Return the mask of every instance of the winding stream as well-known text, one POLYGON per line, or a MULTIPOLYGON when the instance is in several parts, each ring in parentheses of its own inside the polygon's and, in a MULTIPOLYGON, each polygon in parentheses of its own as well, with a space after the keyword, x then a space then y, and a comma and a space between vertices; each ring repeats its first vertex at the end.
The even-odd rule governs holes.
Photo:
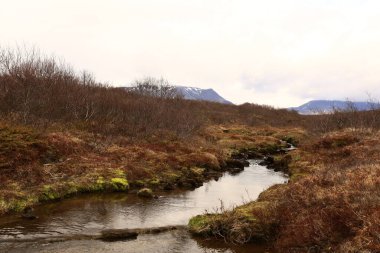
POLYGON ((64 235, 97 234, 104 229, 143 228, 172 225, 186 225, 191 217, 206 212, 204 210, 213 211, 223 203, 226 208, 238 205, 248 201, 255 200, 262 191, 272 185, 286 182, 287 178, 283 173, 270 170, 263 166, 258 165, 257 161, 251 160, 250 165, 242 172, 236 175, 225 174, 217 181, 211 181, 192 191, 184 191, 178 190, 167 193, 159 193, 159 199, 140 199, 134 194, 117 193, 113 194, 94 194, 82 195, 56 202, 42 205, 34 209, 39 218, 34 220, 24 220, 17 215, 0 217, 0 252, 109 252, 264 252, 264 248, 252 245, 228 247, 219 241, 195 239, 185 230, 177 230, 156 234, 139 235, 136 240, 113 242, 106 242, 94 240, 77 240, 48 243, 40 241, 37 239, 64 235))

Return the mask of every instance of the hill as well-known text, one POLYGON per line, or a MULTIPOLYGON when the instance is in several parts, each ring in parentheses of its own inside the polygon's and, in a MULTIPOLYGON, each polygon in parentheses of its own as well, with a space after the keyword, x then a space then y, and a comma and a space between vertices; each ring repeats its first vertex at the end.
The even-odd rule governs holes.
POLYGON ((183 95, 184 98, 190 100, 201 100, 215 102, 226 104, 231 104, 233 103, 229 101, 220 96, 217 92, 212 89, 204 89, 193 87, 180 86, 176 86, 176 89, 179 94, 183 95))
POLYGON ((349 110, 353 109, 357 110, 362 111, 370 110, 375 108, 379 108, 379 104, 370 102, 352 102, 336 100, 312 100, 298 107, 293 107, 288 109, 297 111, 300 114, 306 115, 319 114, 324 114, 333 112, 335 110, 349 110))

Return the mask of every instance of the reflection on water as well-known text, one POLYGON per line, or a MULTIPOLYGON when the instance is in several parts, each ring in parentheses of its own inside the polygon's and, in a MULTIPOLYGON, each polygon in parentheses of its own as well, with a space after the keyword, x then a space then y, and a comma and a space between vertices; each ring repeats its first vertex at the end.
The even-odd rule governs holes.
MULTIPOLYGON (((206 183, 201 187, 192 191, 176 191, 169 193, 162 193, 159 199, 153 199, 145 200, 137 198, 134 194, 98 194, 84 195, 64 200, 60 202, 46 204, 36 208, 36 214, 41 218, 34 220, 23 220, 16 216, 5 217, 0 219, 0 239, 21 238, 34 238, 66 234, 95 234, 106 228, 139 228, 170 225, 178 225, 187 224, 190 217, 202 213, 206 210, 213 211, 223 201, 225 207, 230 207, 244 203, 244 201, 253 200, 266 188, 274 184, 283 183, 287 180, 282 173, 269 170, 252 161, 251 165, 241 173, 234 176, 226 174, 217 181, 213 181, 206 183)), ((255 252, 242 249, 218 249, 205 242, 201 243, 194 241, 185 231, 177 231, 155 235, 138 236, 138 240, 125 242, 109 243, 94 241, 74 241, 47 245, 20 243, 0 243, 0 253, 3 249, 9 251, 13 248, 13 252, 24 252, 27 246, 29 252, 66 252, 104 252, 109 250, 114 252, 169 252, 165 250, 171 248, 170 252, 255 252)))
POLYGON ((186 252, 197 253, 211 253, 222 252, 231 253, 235 252, 244 253, 261 253, 265 252, 265 246, 249 245, 242 246, 234 245, 226 245, 222 242, 213 240, 209 241, 195 240, 185 231, 172 231, 154 235, 141 235, 135 240, 129 241, 107 242, 82 240, 84 241, 72 241, 60 242, 42 245, 33 243, 8 245, 8 253, 22 253, 26 252, 31 253, 50 253, 54 252, 67 253, 79 253, 86 252, 93 253, 112 252, 135 253, 155 252, 158 253, 178 253, 186 252))

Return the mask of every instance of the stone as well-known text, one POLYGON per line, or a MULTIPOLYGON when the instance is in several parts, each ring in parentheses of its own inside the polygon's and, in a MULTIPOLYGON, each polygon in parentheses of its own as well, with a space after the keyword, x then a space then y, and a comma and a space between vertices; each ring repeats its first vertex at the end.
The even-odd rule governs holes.
POLYGON ((154 197, 153 192, 150 188, 143 188, 141 189, 137 192, 137 194, 138 196, 144 198, 152 198, 154 197))
POLYGON ((249 162, 243 159, 230 159, 226 160, 227 167, 230 168, 239 168, 244 169, 244 167, 249 166, 249 162))

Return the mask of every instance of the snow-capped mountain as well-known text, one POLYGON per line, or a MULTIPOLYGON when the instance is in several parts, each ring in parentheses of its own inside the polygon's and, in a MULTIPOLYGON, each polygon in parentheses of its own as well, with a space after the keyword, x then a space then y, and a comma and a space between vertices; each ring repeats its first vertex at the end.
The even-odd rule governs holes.
MULTIPOLYGON (((176 92, 177 93, 185 99, 192 100, 201 100, 215 102, 226 104, 234 104, 220 96, 217 92, 210 88, 211 89, 203 89, 195 87, 179 86, 171 86, 175 88, 176 92)), ((136 88, 132 87, 128 86, 130 87, 120 87, 122 88, 129 91, 137 91, 136 88)), ((153 92, 148 90, 146 94, 149 94, 149 92, 153 92)), ((154 92, 152 94, 154 97, 154 92)))
POLYGON ((217 92, 212 89, 203 89, 194 87, 176 86, 177 92, 182 95, 185 99, 194 100, 203 100, 221 103, 228 104, 232 104, 231 102, 227 100, 220 96, 217 92))
POLYGON ((350 109, 350 107, 356 108, 357 110, 362 111, 368 110, 376 108, 376 109, 380 109, 380 108, 379 104, 375 103, 365 102, 351 102, 335 100, 312 100, 298 107, 293 107, 288 109, 293 110, 294 110, 301 114, 307 115, 318 114, 330 113, 335 109, 341 110, 345 110, 350 109))

